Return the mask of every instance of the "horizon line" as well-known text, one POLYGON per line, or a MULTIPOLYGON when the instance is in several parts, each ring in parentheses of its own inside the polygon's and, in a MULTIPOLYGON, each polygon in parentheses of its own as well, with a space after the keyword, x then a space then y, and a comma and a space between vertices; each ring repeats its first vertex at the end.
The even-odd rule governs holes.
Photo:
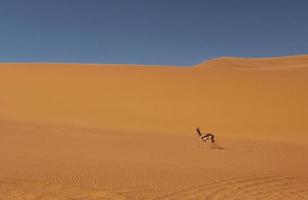
POLYGON ((191 65, 174 65, 154 64, 147 64, 137 63, 139 64, 133 63, 134 64, 126 63, 98 63, 72 62, 48 62, 42 61, 44 62, 39 61, 27 62, 20 61, 8 62, 4 62, 0 61, 0 64, 59 64, 66 65, 64 64, 71 65, 118 65, 135 66, 154 67, 160 67, 158 66, 165 67, 193 67, 200 64, 208 62, 213 60, 226 59, 276 59, 293 57, 297 57, 308 56, 308 54, 291 54, 287 55, 269 56, 262 56, 264 57, 258 56, 247 57, 243 56, 220 56, 207 59, 206 59, 202 62, 191 65))

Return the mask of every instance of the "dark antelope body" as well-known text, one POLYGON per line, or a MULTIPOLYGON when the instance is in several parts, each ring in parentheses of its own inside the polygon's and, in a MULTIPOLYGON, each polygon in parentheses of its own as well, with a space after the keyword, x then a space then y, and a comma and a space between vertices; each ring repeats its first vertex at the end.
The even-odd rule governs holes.
POLYGON ((205 144, 207 140, 210 140, 213 148, 215 145, 215 137, 214 135, 210 133, 204 134, 203 135, 198 127, 196 130, 201 140, 204 141, 205 144))

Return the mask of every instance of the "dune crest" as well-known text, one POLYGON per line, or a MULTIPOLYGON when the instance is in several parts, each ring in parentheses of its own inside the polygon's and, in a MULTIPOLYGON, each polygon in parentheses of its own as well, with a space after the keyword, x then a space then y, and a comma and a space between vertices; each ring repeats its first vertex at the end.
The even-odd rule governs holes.
POLYGON ((285 56, 279 57, 257 58, 251 58, 229 57, 223 57, 207 61, 195 66, 199 67, 209 68, 222 69, 228 69, 251 70, 308 70, 308 55, 299 55, 297 56, 285 56))

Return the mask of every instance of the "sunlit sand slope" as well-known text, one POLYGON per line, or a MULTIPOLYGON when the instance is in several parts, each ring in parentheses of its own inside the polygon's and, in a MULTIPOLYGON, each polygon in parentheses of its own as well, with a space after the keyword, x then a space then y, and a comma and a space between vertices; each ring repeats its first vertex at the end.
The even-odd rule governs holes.
POLYGON ((223 136, 266 137, 273 137, 277 139, 292 136, 306 137, 308 130, 308 124, 306 120, 308 116, 308 89, 308 55, 291 57, 256 59, 228 58, 217 59, 192 67, 183 68, 154 66, 150 67, 121 65, 84 65, 62 64, 0 64, 0 79, 1 103, 0 118, 9 120, 60 125, 108 130, 127 130, 167 134, 165 133, 190 134, 195 127, 200 126, 223 136))

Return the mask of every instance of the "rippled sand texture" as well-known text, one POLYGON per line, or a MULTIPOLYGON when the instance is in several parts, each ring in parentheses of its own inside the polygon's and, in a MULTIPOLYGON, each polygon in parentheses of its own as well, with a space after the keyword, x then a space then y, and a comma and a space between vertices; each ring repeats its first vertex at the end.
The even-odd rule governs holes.
POLYGON ((88 65, 68 64, 0 64, 0 200, 31 199, 35 200, 94 199, 269 199, 308 199, 308 55, 287 57, 260 59, 220 58, 187 68, 179 68, 172 66, 88 65), (210 150, 209 145, 200 144, 194 130, 198 126, 203 131, 215 132, 219 148, 210 150))

